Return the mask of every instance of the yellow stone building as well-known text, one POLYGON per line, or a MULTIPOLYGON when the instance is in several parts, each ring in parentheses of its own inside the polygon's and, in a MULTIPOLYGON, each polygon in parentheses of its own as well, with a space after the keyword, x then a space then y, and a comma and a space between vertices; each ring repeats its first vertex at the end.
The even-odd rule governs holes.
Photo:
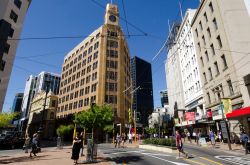
POLYGON ((122 128, 128 121, 128 110, 131 105, 131 96, 129 88, 131 86, 130 67, 130 57, 128 45, 123 32, 119 24, 119 17, 118 6, 109 3, 106 8, 105 19, 104 24, 96 30, 85 39, 66 55, 62 68, 62 77, 60 86, 59 105, 57 112, 57 118, 63 118, 68 115, 89 109, 92 103, 96 103, 98 105, 108 104, 112 105, 115 117, 115 123, 122 123, 122 128))
POLYGON ((31 108, 29 116, 28 126, 26 132, 29 133, 30 137, 33 133, 36 133, 41 125, 41 123, 43 124, 42 135, 43 138, 47 138, 48 139, 53 138, 53 137, 55 134, 55 125, 56 111, 58 103, 58 96, 54 94, 54 93, 50 91, 47 95, 47 99, 46 97, 46 93, 45 91, 41 91, 43 92, 37 94, 32 101, 31 106, 31 108), (46 106, 45 103, 45 97, 46 99, 46 106), (44 104, 45 106, 45 111, 44 108, 44 104))

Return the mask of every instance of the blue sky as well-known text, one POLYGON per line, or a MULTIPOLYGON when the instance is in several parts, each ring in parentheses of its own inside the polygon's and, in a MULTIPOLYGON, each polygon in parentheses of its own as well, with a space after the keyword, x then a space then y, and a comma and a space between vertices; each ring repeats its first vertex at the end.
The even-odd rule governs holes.
MULTIPOLYGON (((127 38, 131 56, 138 56, 152 63, 153 82, 154 92, 154 106, 160 106, 160 100, 159 91, 167 88, 165 74, 164 61, 167 55, 166 49, 161 53, 157 59, 152 62, 153 58, 162 46, 166 39, 168 34, 168 19, 171 23, 177 19, 180 20, 179 7, 179 1, 175 0, 124 0, 125 8, 128 21, 150 35, 148 36, 133 37, 127 38)), ((86 36, 103 24, 105 10, 91 1, 93 0, 33 0, 25 19, 22 33, 20 38, 38 37, 71 36, 86 36)), ((60 74, 64 56, 75 46, 85 38, 76 38, 74 39, 33 40, 23 40, 19 42, 16 57, 9 84, 4 106, 4 111, 8 111, 12 104, 15 94, 24 91, 25 82, 30 74, 37 74, 43 71, 55 72, 60 74)), ((182 8, 184 13, 187 8, 196 8, 200 0, 183 0, 182 8)), ((122 4, 122 0, 113 0, 113 3, 119 6, 120 16, 124 18, 124 14, 122 4)), ((137 35, 143 33, 128 25, 129 33, 137 35)), ((105 6, 111 0, 95 0, 99 3, 105 6)), ((127 34, 125 22, 121 20, 120 23, 125 33, 127 34)))

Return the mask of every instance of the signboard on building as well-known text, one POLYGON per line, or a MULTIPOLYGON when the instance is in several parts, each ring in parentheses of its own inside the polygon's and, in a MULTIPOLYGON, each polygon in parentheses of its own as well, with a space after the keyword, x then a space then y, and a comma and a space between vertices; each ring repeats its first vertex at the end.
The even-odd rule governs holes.
POLYGON ((221 100, 223 107, 224 113, 224 117, 227 113, 231 113, 232 111, 232 104, 231 99, 221 99, 221 100))
POLYGON ((195 112, 186 112, 185 114, 185 118, 187 121, 191 121, 195 120, 195 112))
POLYGON ((211 118, 212 116, 212 111, 210 110, 211 111, 207 111, 206 116, 207 118, 211 118))
POLYGON ((229 138, 228 134, 228 130, 226 121, 220 121, 221 129, 221 130, 223 137, 224 138, 228 139, 229 138))

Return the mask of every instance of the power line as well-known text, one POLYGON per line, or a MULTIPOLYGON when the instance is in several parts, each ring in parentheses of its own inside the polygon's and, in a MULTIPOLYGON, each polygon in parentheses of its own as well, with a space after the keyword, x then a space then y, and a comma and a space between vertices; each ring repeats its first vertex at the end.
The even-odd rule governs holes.
POLYGON ((122 3, 124 15, 126 22, 126 27, 128 35, 128 38, 130 33, 129 32, 127 20, 126 12, 125 7, 124 0, 122 0, 122 3))

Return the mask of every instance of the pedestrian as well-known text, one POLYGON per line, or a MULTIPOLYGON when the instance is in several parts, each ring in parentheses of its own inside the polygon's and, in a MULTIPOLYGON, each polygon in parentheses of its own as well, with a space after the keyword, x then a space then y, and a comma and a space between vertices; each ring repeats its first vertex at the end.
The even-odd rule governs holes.
POLYGON ((199 131, 197 137, 197 142, 196 140, 198 146, 199 145, 200 145, 199 141, 201 136, 201 131, 199 131))
POLYGON ((218 136, 219 141, 221 144, 222 140, 221 131, 219 131, 217 136, 218 136))
POLYGON ((188 140, 191 144, 192 143, 191 138, 190 132, 188 130, 187 134, 188 140))
POLYGON ((121 138, 118 132, 117 134, 115 144, 115 149, 117 146, 118 143, 118 148, 120 148, 121 138))
POLYGON ((194 130, 192 135, 196 143, 197 137, 195 136, 197 136, 196 132, 194 130))
POLYGON ((81 132, 81 133, 80 137, 82 141, 81 148, 81 156, 84 156, 83 152, 84 148, 84 132, 81 132))
POLYGON ((125 134, 122 134, 121 138, 122 144, 123 149, 124 148, 125 138, 125 134))
POLYGON ((240 142, 241 142, 243 147, 245 150, 245 154, 249 154, 247 153, 250 152, 249 143, 250 141, 249 136, 244 132, 246 131, 242 131, 240 134, 240 142))
POLYGON ((183 144, 181 138, 181 136, 178 130, 176 132, 176 146, 179 152, 179 157, 177 157, 177 159, 181 157, 180 156, 181 153, 185 155, 186 158, 188 158, 188 155, 185 151, 184 153, 183 144))
POLYGON ((132 134, 130 132, 128 136, 129 140, 129 143, 132 144, 132 134))
POLYGON ((30 145, 30 139, 29 134, 26 134, 25 137, 25 142, 23 148, 25 151, 25 153, 28 153, 28 149, 30 145))
POLYGON ((73 159, 75 164, 77 164, 77 162, 79 158, 80 151, 82 147, 82 140, 78 131, 76 134, 76 136, 73 141, 72 154, 71 159, 73 159))
POLYGON ((211 144, 213 147, 214 149, 215 147, 215 136, 212 130, 209 132, 209 136, 211 143, 211 144))
POLYGON ((30 152, 30 157, 32 157, 32 153, 34 156, 38 156, 36 155, 38 151, 38 145, 37 147, 38 141, 38 135, 36 132, 34 135, 33 133, 32 144, 32 148, 30 152))

